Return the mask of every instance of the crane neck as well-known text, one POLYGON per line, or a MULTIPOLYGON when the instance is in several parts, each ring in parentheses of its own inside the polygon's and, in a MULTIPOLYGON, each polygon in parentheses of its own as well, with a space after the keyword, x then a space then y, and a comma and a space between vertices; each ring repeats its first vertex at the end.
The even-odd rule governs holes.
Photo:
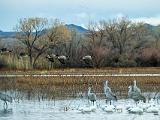
POLYGON ((129 92, 132 92, 132 86, 129 87, 129 92))
POLYGON ((92 93, 91 92, 91 88, 88 89, 88 94, 92 93))
POLYGON ((105 85, 108 86, 108 81, 107 82, 106 80, 105 85))
POLYGON ((136 86, 136 79, 134 82, 134 86, 136 86))

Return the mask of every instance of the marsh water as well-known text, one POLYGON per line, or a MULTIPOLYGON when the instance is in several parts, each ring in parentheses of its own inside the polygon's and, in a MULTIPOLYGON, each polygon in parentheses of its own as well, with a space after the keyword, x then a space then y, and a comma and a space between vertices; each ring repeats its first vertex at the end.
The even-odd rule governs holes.
MULTIPOLYGON (((9 95, 13 98, 13 102, 12 103, 8 103, 8 108, 4 109, 3 105, 4 101, 0 101, 0 120, 51 120, 72 120, 70 119, 77 120, 117 120, 115 119, 122 120, 160 120, 160 115, 155 115, 152 113, 144 113, 140 115, 138 114, 130 114, 126 109, 127 105, 132 104, 130 105, 135 105, 134 101, 127 99, 120 99, 116 102, 112 103, 116 106, 122 106, 123 111, 120 113, 115 112, 113 113, 108 113, 102 110, 102 107, 106 105, 105 99, 102 98, 104 97, 98 97, 96 103, 96 111, 88 113, 83 113, 78 109, 81 107, 88 106, 92 106, 92 105, 85 96, 85 94, 79 93, 77 97, 71 98, 62 98, 50 99, 46 98, 36 99, 39 97, 33 97, 32 99, 28 98, 28 91, 27 93, 14 91, 0 91, 5 94, 9 95)), ((159 113, 160 111, 160 106, 159 101, 155 103, 159 109, 159 113)), ((153 97, 155 93, 146 93, 146 95, 148 94, 153 97)))
MULTIPOLYGON (((114 79, 110 78, 87 78, 89 77, 83 78, 77 78, 73 77, 67 79, 58 77, 56 78, 42 78, 44 79, 36 78, 8 78, 10 79, 2 78, 0 80, 0 92, 1 92, 10 96, 13 98, 13 102, 8 104, 8 108, 5 110, 3 106, 4 102, 0 100, 0 120, 59 120, 72 120, 70 119, 77 120, 117 120, 115 119, 122 120, 160 120, 160 115, 155 115, 152 113, 143 113, 142 115, 136 114, 129 114, 125 108, 131 101, 131 104, 135 104, 134 102, 127 99, 127 94, 128 86, 130 83, 130 77, 124 78, 114 77, 114 79), (106 105, 103 92, 102 80, 106 80, 107 79, 113 79, 108 83, 111 87, 113 92, 118 96, 118 101, 113 104, 123 106, 123 113, 108 113, 102 110, 102 106, 106 105), (95 112, 87 113, 83 113, 79 111, 79 107, 87 106, 90 105, 86 97, 86 91, 89 86, 91 86, 98 97, 96 102, 97 108, 95 112)), ((147 97, 153 98, 158 91, 159 93, 160 83, 159 77, 155 77, 155 79, 147 77, 147 80, 145 81, 141 78, 141 80, 138 84, 142 91, 147 97), (151 82, 150 79, 154 79, 151 82)), ((159 104, 157 102, 157 106, 160 108, 159 104)))
MULTIPOLYGON (((79 107, 82 106, 89 104, 87 103, 89 102, 85 99, 70 99, 66 100, 62 100, 50 101, 44 100, 46 101, 26 100, 22 100, 18 101, 14 100, 13 103, 9 104, 8 105, 8 109, 6 110, 3 109, 3 102, 0 103, 0 120, 47 120, 72 120, 70 119, 77 120, 124 120, 160 120, 160 115, 155 115, 152 113, 145 113, 141 115, 137 114, 129 114, 124 108, 122 113, 108 113, 102 110, 101 107, 101 106, 105 105, 105 104, 104 100, 97 100, 97 109, 95 112, 87 113, 83 113, 78 110, 79 107), (69 108, 66 112, 65 107, 69 107, 70 109, 69 108)), ((120 100, 114 104, 123 106, 125 109, 125 105, 126 105, 131 101, 125 100, 120 100)))

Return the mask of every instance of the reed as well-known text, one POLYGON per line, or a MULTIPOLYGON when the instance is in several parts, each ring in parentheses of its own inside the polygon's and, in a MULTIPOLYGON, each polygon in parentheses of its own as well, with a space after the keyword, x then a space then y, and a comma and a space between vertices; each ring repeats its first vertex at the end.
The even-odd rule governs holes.
MULTIPOLYGON (((27 70, 31 69, 31 64, 30 66, 29 58, 27 57, 19 57, 13 53, 1 53, 0 56, 0 61, 2 61, 1 64, 5 66, 2 66, 2 67, 7 69, 8 70, 27 70)), ((50 64, 48 60, 43 57, 41 57, 37 60, 36 65, 36 69, 48 69, 50 68, 50 64)))
MULTIPOLYGON (((53 62, 53 66, 51 68, 51 62, 48 61, 45 57, 46 56, 42 56, 37 60, 36 64, 36 68, 33 70, 32 71, 31 66, 29 62, 29 58, 27 57, 19 57, 15 54, 11 52, 12 53, 0 53, 0 68, 3 67, 7 70, 19 70, 17 71, 23 70, 20 72, 26 71, 27 69, 27 73, 35 73, 37 74, 47 70, 47 72, 51 74, 58 73, 62 74, 67 72, 68 73, 80 73, 85 74, 83 73, 92 74, 101 74, 112 73, 110 74, 117 73, 160 73, 160 67, 140 67, 122 68, 113 68, 109 67, 101 68, 65 68, 65 69, 60 67, 62 67, 60 63, 57 61, 56 60, 54 64, 53 62)), ((3 72, 4 71, 1 71, 1 75, 3 72)))
POLYGON ((0 91, 5 91, 3 90, 10 91, 16 91, 17 93, 17 98, 26 99, 36 99, 40 100, 47 99, 53 100, 51 99, 57 99, 70 98, 79 97, 80 93, 86 93, 87 90, 89 86, 93 87, 93 88, 95 92, 99 98, 103 98, 104 97, 103 92, 103 83, 104 79, 109 81, 109 85, 111 88, 113 92, 115 92, 119 99, 122 98, 127 98, 128 87, 132 82, 133 80, 137 80, 137 86, 141 88, 142 92, 160 92, 160 78, 158 77, 148 77, 150 76, 144 77, 94 77, 88 77, 84 76, 78 77, 70 77, 58 76, 56 77, 30 77, 4 78, 0 78, 0 91))

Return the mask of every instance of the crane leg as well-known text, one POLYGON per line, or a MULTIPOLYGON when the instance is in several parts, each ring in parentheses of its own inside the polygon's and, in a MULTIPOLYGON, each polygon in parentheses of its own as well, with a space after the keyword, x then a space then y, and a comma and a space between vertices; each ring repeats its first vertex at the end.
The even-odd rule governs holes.
POLYGON ((136 107, 138 103, 139 102, 136 102, 136 107))
POLYGON ((88 97, 88 104, 90 104, 90 101, 88 97))
POLYGON ((8 105, 6 101, 4 102, 4 106, 3 106, 5 110, 8 108, 8 105))
POLYGON ((108 103, 107 99, 106 101, 106 105, 108 103))

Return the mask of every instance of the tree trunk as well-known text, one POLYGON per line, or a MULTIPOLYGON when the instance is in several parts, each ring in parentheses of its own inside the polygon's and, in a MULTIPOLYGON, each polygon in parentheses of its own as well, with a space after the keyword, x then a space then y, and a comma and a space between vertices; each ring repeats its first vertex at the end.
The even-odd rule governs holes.
POLYGON ((32 52, 30 48, 28 51, 29 56, 29 60, 31 69, 33 69, 33 63, 32 52))

